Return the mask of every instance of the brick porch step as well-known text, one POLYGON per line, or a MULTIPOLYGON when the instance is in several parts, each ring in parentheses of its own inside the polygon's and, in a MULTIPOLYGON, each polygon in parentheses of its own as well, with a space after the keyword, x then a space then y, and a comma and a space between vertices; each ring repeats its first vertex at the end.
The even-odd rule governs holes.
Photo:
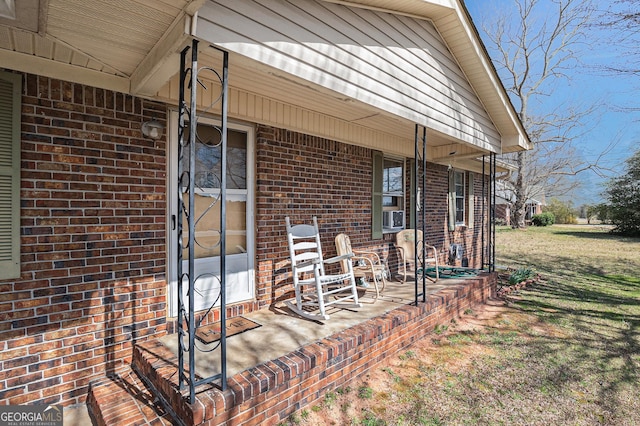
POLYGON ((127 367, 112 377, 106 377, 91 384, 87 399, 87 406, 91 417, 94 423, 99 426, 131 426, 136 425, 171 426, 173 423, 171 418, 144 384, 140 378, 131 368, 127 367))

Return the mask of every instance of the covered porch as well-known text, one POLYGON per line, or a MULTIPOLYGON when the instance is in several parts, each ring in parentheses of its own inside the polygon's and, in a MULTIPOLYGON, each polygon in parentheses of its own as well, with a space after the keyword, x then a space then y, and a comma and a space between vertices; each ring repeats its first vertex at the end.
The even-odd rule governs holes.
MULTIPOLYGON (((347 384, 353 379, 378 366, 416 341, 429 335, 437 325, 447 324, 478 304, 486 302, 495 292, 497 274, 482 272, 475 278, 444 279, 428 284, 426 302, 415 304, 414 282, 389 281, 384 293, 375 303, 371 303, 370 292, 363 297, 363 307, 357 310, 335 309, 330 312, 331 319, 322 323, 297 317, 283 305, 250 313, 244 316, 262 326, 227 338, 228 387, 224 392, 215 386, 205 385, 198 387, 194 404, 188 404, 188 390, 178 391, 178 351, 175 334, 136 345, 131 366, 121 370, 114 376, 92 384, 87 403, 93 421, 97 424, 138 424, 141 420, 153 424, 215 425, 220 424, 277 424, 285 420, 290 414, 323 398, 325 393, 347 384)), ((219 374, 219 351, 197 353, 196 374, 201 377, 219 374)))
MULTIPOLYGON (((69 406, 89 401, 99 424, 126 424, 124 420, 169 409, 167 424, 276 423, 301 406, 367 370, 491 294, 495 278, 490 274, 461 282, 441 282, 445 287, 430 286, 428 300, 413 306, 413 286, 391 283, 383 299, 358 311, 333 312, 335 327, 295 320, 277 310, 292 292, 282 221, 287 214, 298 222, 320 215, 325 248, 337 232, 353 236, 355 245, 389 253, 397 229, 422 227, 426 240, 437 248, 441 260, 450 256, 452 246, 465 248, 470 266, 491 265, 490 185, 499 169, 495 155, 529 148, 528 138, 460 0, 433 1, 231 0, 132 1, 112 6, 97 0, 9 0, 17 16, 0 19, 0 77, 10 89, 0 94, 15 106, 7 152, 12 151, 14 189, 0 195, 12 209, 11 253, 15 271, 0 278, 9 301, 0 305, 0 333, 8 360, 0 386, 9 404, 44 402, 69 406), (220 234, 225 246, 207 251, 208 277, 227 277, 221 265, 234 262, 236 282, 210 285, 212 297, 189 313, 210 309, 213 322, 227 314, 254 316, 262 327, 229 338, 217 352, 229 367, 216 370, 221 361, 197 357, 194 373, 213 380, 225 390, 191 379, 197 398, 178 390, 177 360, 173 347, 181 340, 169 326, 187 317, 185 305, 177 302, 186 246, 194 248, 197 217, 182 215, 185 205, 218 197, 220 208, 201 203, 211 220, 229 217, 237 221, 201 231, 203 237, 220 234), (182 149, 194 147, 198 126, 220 136, 221 149, 208 154, 204 179, 196 183, 197 167, 186 168, 182 149), (230 172, 237 186, 226 185, 222 159, 230 132, 236 154, 230 172), (401 215, 399 226, 385 227, 385 215, 401 215), (382 177, 396 171, 395 184, 382 189, 382 177), (142 130, 151 123, 159 125, 154 137, 142 130), (189 223, 189 238, 183 238, 181 225, 189 223), (233 300, 217 301, 237 290, 233 300)), ((193 289, 199 272, 193 267, 186 288, 193 289)), ((184 357, 197 351, 187 347, 184 357)))

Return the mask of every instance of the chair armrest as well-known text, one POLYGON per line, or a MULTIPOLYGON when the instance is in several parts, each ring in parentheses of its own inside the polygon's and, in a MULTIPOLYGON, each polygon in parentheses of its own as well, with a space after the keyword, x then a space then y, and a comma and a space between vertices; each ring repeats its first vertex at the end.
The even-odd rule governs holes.
POLYGON ((320 262, 321 261, 317 258, 312 258, 314 259, 310 259, 302 261, 296 264, 297 269, 298 268, 302 268, 315 264, 319 264, 320 262))
POLYGON ((382 264, 381 260, 378 254, 375 252, 360 250, 353 250, 353 254, 360 255, 360 257, 368 258, 369 256, 374 258, 374 259, 373 263, 378 264, 382 264))
POLYGON ((352 258, 353 264, 354 262, 354 267, 360 266, 364 266, 363 265, 359 265, 359 262, 364 262, 367 266, 372 267, 373 267, 374 263, 371 258, 364 256, 355 256, 352 258))
POLYGON ((337 256, 327 259, 324 260, 324 263, 330 263, 328 264, 334 263, 345 260, 350 259, 354 257, 354 253, 348 253, 341 255, 337 256))
POLYGON ((418 243, 423 245, 424 250, 425 254, 429 251, 427 250, 433 250, 433 259, 434 257, 437 261, 438 252, 435 246, 433 246, 426 244, 422 241, 419 241, 418 243))

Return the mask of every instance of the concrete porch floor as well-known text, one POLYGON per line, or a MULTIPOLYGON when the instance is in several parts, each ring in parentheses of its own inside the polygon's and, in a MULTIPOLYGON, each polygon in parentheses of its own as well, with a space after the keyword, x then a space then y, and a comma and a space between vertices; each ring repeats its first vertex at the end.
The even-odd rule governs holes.
MULTIPOLYGON (((427 336, 435 327, 461 315, 466 309, 487 301, 495 291, 497 275, 484 273, 476 278, 458 279, 442 279, 436 284, 427 282, 427 301, 414 306, 414 282, 389 281, 380 299, 372 304, 371 289, 362 297, 363 307, 356 310, 334 309, 329 311, 330 319, 322 322, 300 318, 283 305, 243 315, 262 326, 227 338, 227 364, 228 388, 224 391, 213 385, 198 386, 193 404, 186 397, 188 389, 178 390, 176 334, 143 342, 135 346, 130 367, 120 377, 99 379, 93 382, 86 403, 98 425, 134 425, 145 419, 169 425, 172 417, 187 425, 250 424, 278 424, 296 410, 321 398, 324 391, 349 382, 412 343, 427 336), (140 404, 152 397, 155 402, 150 405, 140 404), (163 408, 155 405, 161 399, 163 408), (134 377, 137 383, 128 384, 134 377)), ((199 377, 208 377, 220 373, 219 349, 211 352, 196 351, 196 372, 199 377)))
MULTIPOLYGON (((331 319, 324 321, 313 321, 296 315, 284 304, 243 315, 247 319, 253 320, 262 326, 227 338, 227 376, 229 377, 270 360, 276 359, 299 348, 337 333, 370 319, 381 315, 403 305, 413 304, 415 291, 414 281, 408 278, 406 283, 394 280, 388 281, 384 291, 375 303, 372 297, 376 293, 372 286, 365 291, 360 288, 359 293, 362 308, 356 309, 333 308, 328 310, 331 319)), ((203 352, 199 350, 196 353, 196 373, 201 377, 209 377, 220 373, 220 351, 203 352)), ((458 286, 463 279, 441 279, 434 283, 427 280, 427 297, 451 286, 458 286)), ((158 339, 177 356, 178 350, 177 334, 172 334, 158 339)), ((196 339, 196 344, 199 349, 211 349, 212 345, 206 345, 196 339)))

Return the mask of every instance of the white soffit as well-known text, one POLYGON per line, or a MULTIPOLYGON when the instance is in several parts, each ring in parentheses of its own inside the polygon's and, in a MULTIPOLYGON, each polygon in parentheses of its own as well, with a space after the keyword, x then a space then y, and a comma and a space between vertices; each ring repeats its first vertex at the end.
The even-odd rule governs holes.
POLYGON ((0 18, 0 67, 72 81, 127 93, 153 95, 178 68, 179 58, 176 46, 188 38, 185 34, 185 21, 207 0, 137 0, 115 1, 91 0, 0 0, 0 10, 4 16, 12 16, 14 8, 16 19, 0 18))

